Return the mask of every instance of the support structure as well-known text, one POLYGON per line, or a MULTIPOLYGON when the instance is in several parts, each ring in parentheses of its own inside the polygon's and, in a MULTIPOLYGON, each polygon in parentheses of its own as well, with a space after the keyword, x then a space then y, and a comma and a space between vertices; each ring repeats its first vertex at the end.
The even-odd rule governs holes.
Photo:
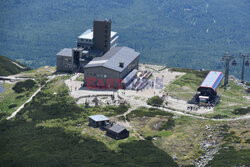
POLYGON ((234 60, 234 56, 232 55, 227 54, 229 53, 225 53, 223 57, 222 55, 222 61, 226 61, 225 76, 224 84, 225 88, 228 83, 229 71, 230 62, 232 61, 233 58, 234 60))
POLYGON ((240 55, 242 59, 242 67, 241 80, 242 84, 244 82, 244 78, 245 66, 246 63, 245 60, 250 58, 248 55, 249 54, 240 54, 240 55))

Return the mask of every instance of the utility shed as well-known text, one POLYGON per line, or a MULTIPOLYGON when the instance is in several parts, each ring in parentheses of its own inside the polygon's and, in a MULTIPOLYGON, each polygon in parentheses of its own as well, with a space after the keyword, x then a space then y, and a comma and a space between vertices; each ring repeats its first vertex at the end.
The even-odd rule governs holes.
POLYGON ((107 123, 108 125, 109 119, 110 118, 108 118, 103 115, 91 115, 93 116, 89 116, 89 126, 96 127, 102 127, 106 126, 107 123))
POLYGON ((117 124, 112 124, 114 125, 108 128, 107 129, 106 135, 117 140, 119 139, 123 139, 129 137, 129 131, 125 128, 124 127, 117 124))
POLYGON ((210 71, 200 86, 197 90, 197 91, 201 92, 201 95, 204 96, 216 96, 217 94, 216 90, 219 86, 224 77, 222 72, 216 71, 210 71))
POLYGON ((73 62, 72 53, 72 49, 68 48, 65 48, 63 49, 59 52, 56 54, 57 58, 57 71, 62 72, 72 72, 73 68, 73 62))

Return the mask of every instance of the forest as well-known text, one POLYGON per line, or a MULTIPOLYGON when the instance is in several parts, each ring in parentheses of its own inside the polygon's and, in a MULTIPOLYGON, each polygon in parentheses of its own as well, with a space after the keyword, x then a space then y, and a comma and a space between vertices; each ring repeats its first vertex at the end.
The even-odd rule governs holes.
MULTIPOLYGON (((183 1, 179 0, 132 0, 120 1, 116 0, 110 1, 104 0, 83 0, 79 1, 75 0, 45 0, 41 1, 37 0, 8 0, 0 3, 0 54, 8 57, 34 68, 46 65, 55 65, 56 61, 55 54, 64 48, 76 47, 76 38, 88 28, 92 27, 92 21, 97 18, 112 18, 112 30, 119 32, 119 44, 133 48, 141 53, 141 62, 156 64, 162 64, 172 67, 177 67, 197 69, 218 70, 224 71, 224 63, 220 61, 222 56, 226 51, 238 57, 239 53, 250 53, 250 31, 249 27, 250 23, 250 5, 248 0, 243 0, 239 1, 233 0, 187 0, 183 1)), ((236 67, 231 68, 231 73, 239 77, 241 68, 241 58, 236 58, 238 63, 236 67)), ((250 81, 250 73, 248 68, 245 75, 250 81)))

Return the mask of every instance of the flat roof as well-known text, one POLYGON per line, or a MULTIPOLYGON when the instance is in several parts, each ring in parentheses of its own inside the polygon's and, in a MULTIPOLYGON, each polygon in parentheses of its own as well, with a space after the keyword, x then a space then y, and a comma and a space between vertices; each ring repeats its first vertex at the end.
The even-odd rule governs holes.
POLYGON ((99 121, 107 121, 110 119, 108 118, 103 115, 93 115, 88 117, 91 118, 93 120, 98 122, 99 121))
POLYGON ((101 57, 97 57, 95 58, 84 67, 85 68, 96 67, 100 66, 115 70, 116 71, 120 72, 124 70, 128 65, 140 55, 141 54, 137 52, 133 49, 126 47, 113 47, 106 53, 101 57), (124 65, 123 67, 119 67, 119 62, 124 63, 124 65))
MULTIPOLYGON (((91 29, 89 29, 87 30, 79 36, 77 37, 81 39, 86 39, 93 40, 93 30, 91 29)), ((111 38, 113 38, 117 33, 118 32, 111 31, 111 38)))
POLYGON ((59 52, 55 55, 57 56, 63 56, 72 57, 72 49, 70 48, 65 48, 63 49, 59 52))

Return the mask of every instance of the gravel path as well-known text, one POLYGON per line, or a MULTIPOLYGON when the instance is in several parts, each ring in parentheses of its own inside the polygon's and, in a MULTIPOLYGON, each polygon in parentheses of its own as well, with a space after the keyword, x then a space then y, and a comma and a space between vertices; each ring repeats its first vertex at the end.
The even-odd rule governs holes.
POLYGON ((130 125, 130 124, 127 120, 127 114, 128 114, 132 111, 136 109, 135 105, 134 107, 133 107, 129 109, 128 110, 128 111, 123 114, 116 116, 117 117, 124 116, 125 118, 125 120, 126 126, 133 130, 133 131, 141 140, 145 140, 144 137, 139 134, 136 130, 137 129, 130 125))

